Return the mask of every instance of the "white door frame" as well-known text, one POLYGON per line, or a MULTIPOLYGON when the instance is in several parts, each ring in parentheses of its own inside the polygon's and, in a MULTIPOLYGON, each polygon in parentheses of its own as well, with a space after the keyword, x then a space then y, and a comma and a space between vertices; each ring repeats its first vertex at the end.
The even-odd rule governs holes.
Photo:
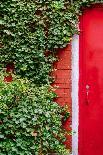
POLYGON ((78 87, 79 81, 79 35, 74 35, 72 41, 72 95, 71 93, 72 99, 72 155, 78 155, 78 134, 79 118, 79 108, 78 95, 79 85, 78 87))

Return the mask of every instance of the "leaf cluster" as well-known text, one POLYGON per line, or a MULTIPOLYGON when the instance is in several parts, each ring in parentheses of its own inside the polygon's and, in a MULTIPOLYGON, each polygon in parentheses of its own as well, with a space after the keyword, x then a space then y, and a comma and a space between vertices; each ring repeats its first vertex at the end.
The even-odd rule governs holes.
POLYGON ((51 90, 50 86, 46 85, 44 86, 38 87, 34 84, 30 83, 31 82, 26 79, 21 79, 17 77, 14 77, 14 80, 10 83, 5 83, 3 80, 2 76, 0 76, 0 154, 3 155, 15 155, 39 155, 40 154, 45 155, 54 151, 57 153, 63 154, 63 155, 67 153, 67 150, 63 144, 65 140, 64 138, 66 133, 62 128, 62 123, 61 121, 63 117, 62 113, 66 113, 66 109, 61 107, 56 103, 52 101, 55 96, 54 92, 51 90))
POLYGON ((0 34, 1 38, 0 47, 1 48, 0 53, 0 63, 4 65, 12 61, 15 65, 15 72, 23 77, 27 77, 37 84, 45 84, 50 82, 50 77, 48 73, 51 71, 51 64, 54 60, 54 57, 52 53, 54 53, 56 49, 65 47, 71 40, 73 34, 77 33, 77 29, 78 17, 81 12, 79 8, 87 6, 94 2, 102 2, 102 0, 96 1, 98 0, 74 0, 72 4, 70 0, 33 0, 5 0, 7 1, 2 0, 0 7, 0 34), (50 54, 47 58, 45 55, 45 51, 50 51, 50 54))
POLYGON ((68 12, 70 6, 69 1, 65 0, 56 1, 48 0, 49 1, 39 0, 34 1, 28 0, 8 0, 6 1, 2 0, 0 8, 1 12, 0 28, 1 42, 0 44, 1 48, 0 53, 0 62, 1 64, 14 63, 15 65, 15 72, 23 77, 27 77, 37 84, 45 83, 43 84, 49 83, 50 79, 48 74, 51 70, 51 63, 54 61, 53 52, 55 53, 55 49, 60 47, 64 47, 71 39, 71 35, 73 34, 75 30, 73 29, 74 25, 72 22, 75 17, 72 13, 68 12), (46 51, 50 51, 50 55, 46 57, 45 54, 46 51))

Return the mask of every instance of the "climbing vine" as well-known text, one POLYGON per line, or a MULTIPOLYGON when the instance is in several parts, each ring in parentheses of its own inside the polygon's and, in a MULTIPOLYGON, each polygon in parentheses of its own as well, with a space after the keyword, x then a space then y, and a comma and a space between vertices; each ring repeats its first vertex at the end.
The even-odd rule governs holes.
POLYGON ((14 71, 14 75, 20 78, 15 78, 10 84, 3 82, 2 73, 0 76, 0 119, 1 117, 0 124, 0 154, 7 155, 12 155, 17 154, 24 155, 37 155, 42 154, 46 155, 49 152, 53 150, 61 155, 66 153, 66 148, 62 143, 64 134, 61 129, 62 109, 57 104, 53 102, 53 98, 55 97, 54 93, 50 91, 48 93, 49 86, 52 81, 49 73, 52 71, 52 63, 56 60, 55 57, 56 50, 59 48, 64 48, 71 41, 73 34, 78 33, 77 25, 78 23, 78 16, 82 13, 81 8, 88 6, 94 3, 102 3, 103 0, 60 0, 1 0, 0 11, 0 39, 1 37, 0 46, 0 62, 1 74, 2 72, 2 68, 5 68, 8 63, 14 64, 15 68, 14 71), (59 135, 59 140, 57 140, 57 135, 59 135))
POLYGON ((33 1, 29 0, 8 0, 6 1, 2 0, 1 5, 0 11, 1 17, 0 24, 1 30, 0 28, 1 40, 0 45, 1 49, 0 54, 0 61, 2 65, 12 61, 15 65, 15 72, 23 77, 27 77, 33 80, 33 82, 40 84, 40 83, 45 84, 50 81, 48 74, 51 69, 51 63, 54 61, 53 54, 57 48, 62 48, 66 46, 70 41, 73 34, 77 32, 77 28, 78 16, 80 13, 80 6, 87 6, 91 3, 95 2, 95 0, 81 0, 83 1, 76 0, 72 5, 69 0, 62 0, 58 1, 54 0, 46 0, 48 1, 40 0, 33 1), (47 58, 45 55, 45 51, 50 51, 51 54, 47 58))
POLYGON ((21 79, 18 77, 13 76, 13 81, 9 83, 8 84, 3 81, 3 75, 0 75, 0 155, 31 155, 46 154, 54 152, 57 153, 63 154, 69 153, 69 149, 68 152, 63 144, 65 140, 65 130, 62 129, 62 126, 61 119, 64 120, 65 118, 65 113, 67 116, 67 112, 66 107, 64 108, 60 108, 60 107, 57 103, 53 102, 53 98, 55 97, 55 93, 52 90, 50 91, 51 88, 47 85, 40 87, 34 86, 36 85, 29 83, 31 82, 26 79, 21 79))

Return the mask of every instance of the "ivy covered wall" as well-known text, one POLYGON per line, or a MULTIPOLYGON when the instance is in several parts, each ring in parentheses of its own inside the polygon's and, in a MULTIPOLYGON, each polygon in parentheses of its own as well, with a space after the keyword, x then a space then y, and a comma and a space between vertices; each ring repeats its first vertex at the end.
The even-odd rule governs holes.
MULTIPOLYGON (((0 35, 1 39, 0 44, 0 87, 0 105, 1 109, 0 114, 0 154, 7 155, 12 155, 16 154, 23 155, 37 155, 41 154, 45 155, 53 151, 61 155, 68 154, 68 151, 63 144, 64 140, 63 136, 67 133, 61 129, 62 112, 64 117, 64 113, 68 114, 68 110, 62 109, 55 103, 55 107, 54 105, 53 98, 56 97, 53 92, 49 90, 50 84, 53 80, 50 75, 50 73, 52 70, 52 64, 56 59, 55 54, 57 49, 65 47, 72 39, 73 34, 78 33, 77 26, 78 22, 78 18, 81 13, 80 9, 90 5, 94 3, 102 3, 103 0, 74 0, 76 1, 68 0, 6 0, 1 0, 0 11, 0 35), (3 82, 4 70, 8 63, 14 64, 15 67, 13 75, 13 82, 9 84, 3 82), (52 122, 52 118, 51 116, 53 111, 54 117, 54 122, 52 122), (24 90, 26 87, 26 91, 22 92, 22 88, 24 90), (25 85, 25 78, 28 81, 25 85), (51 133, 51 128, 55 132, 51 133), (45 113, 43 113, 43 108, 45 109, 45 113), (34 128, 36 124, 38 128, 34 128), (35 114, 37 109, 37 115, 35 114), (48 106, 50 104, 53 106, 48 106), (39 111, 41 106, 41 111, 39 111), (57 111, 55 110, 57 107, 57 111)), ((8 74, 12 74, 10 71, 8 74)))

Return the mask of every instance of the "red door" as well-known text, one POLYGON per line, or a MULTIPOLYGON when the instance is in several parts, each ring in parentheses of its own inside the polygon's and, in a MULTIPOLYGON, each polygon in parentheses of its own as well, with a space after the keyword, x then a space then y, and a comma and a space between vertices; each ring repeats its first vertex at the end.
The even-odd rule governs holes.
POLYGON ((85 10, 83 14, 80 18, 80 29, 81 31, 79 41, 79 55, 80 60, 79 67, 79 155, 103 155, 103 6, 99 6, 97 5, 95 6, 91 6, 93 7, 86 10, 85 10))

